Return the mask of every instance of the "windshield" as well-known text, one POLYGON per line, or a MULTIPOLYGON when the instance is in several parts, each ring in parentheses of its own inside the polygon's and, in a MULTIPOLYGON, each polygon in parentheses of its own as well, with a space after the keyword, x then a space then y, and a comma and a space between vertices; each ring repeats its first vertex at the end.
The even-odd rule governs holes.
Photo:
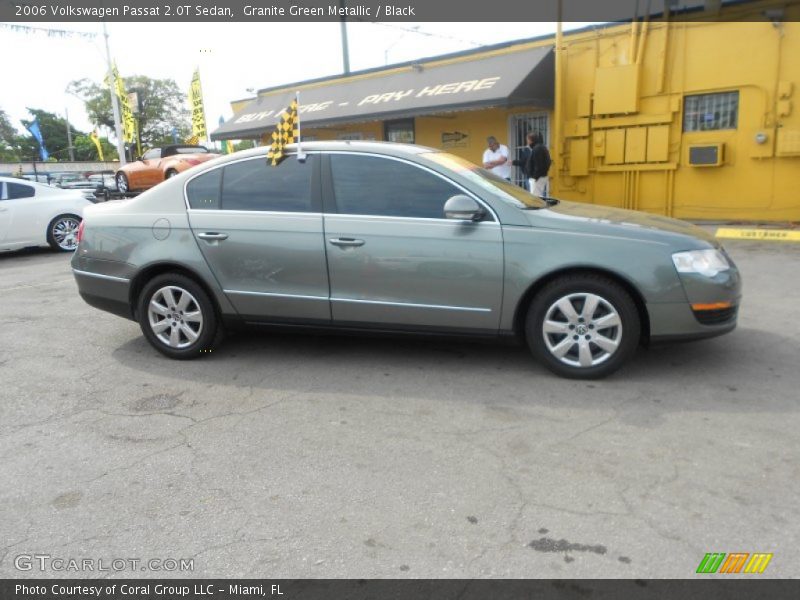
POLYGON ((179 154, 194 154, 207 153, 209 152, 207 148, 200 146, 196 146, 192 147, 179 147, 175 148, 175 152, 179 154))
POLYGON ((538 209, 545 208, 549 205, 545 200, 533 195, 524 189, 458 156, 441 152, 431 152, 420 155, 438 164, 446 167, 456 172, 476 185, 498 197, 502 200, 518 208, 525 209, 538 209))

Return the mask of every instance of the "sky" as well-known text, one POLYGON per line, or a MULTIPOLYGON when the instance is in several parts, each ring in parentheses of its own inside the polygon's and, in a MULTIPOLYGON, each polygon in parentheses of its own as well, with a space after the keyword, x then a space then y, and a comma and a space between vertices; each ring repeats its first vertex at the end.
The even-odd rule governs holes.
MULTIPOLYGON (((322 23, 108 23, 110 50, 122 76, 146 75, 152 78, 172 78, 187 93, 194 68, 200 68, 209 131, 216 129, 219 117, 231 118, 231 100, 251 97, 258 89, 342 73, 341 27, 338 22, 322 23)), ((44 109, 68 117, 78 130, 89 131, 93 127, 79 99, 66 93, 68 83, 81 77, 101 82, 107 71, 101 23, 19 23, 33 27, 98 33, 95 39, 79 37, 51 37, 43 33, 24 33, 0 26, 0 56, 4 56, 0 94, 0 106, 10 117, 13 125, 22 131, 21 119, 30 117, 25 107, 44 109)), ((479 47, 484 45, 554 33, 555 23, 362 23, 347 24, 351 71, 479 47)), ((565 30, 588 24, 564 24, 565 30)))

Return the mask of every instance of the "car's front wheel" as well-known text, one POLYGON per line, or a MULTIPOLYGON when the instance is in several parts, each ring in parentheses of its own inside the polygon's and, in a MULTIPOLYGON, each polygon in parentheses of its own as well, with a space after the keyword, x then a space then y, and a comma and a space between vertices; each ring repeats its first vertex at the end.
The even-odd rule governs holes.
POLYGON ((526 339, 533 354, 552 371, 561 376, 578 379, 592 379, 605 377, 618 369, 634 354, 640 340, 641 324, 636 306, 628 291, 608 277, 592 274, 576 274, 563 276, 547 284, 535 297, 529 308, 526 323, 526 339))
POLYGON ((120 172, 116 174, 116 182, 117 188, 119 192, 124 194, 129 191, 129 184, 127 176, 124 173, 120 172))
POLYGON ((165 175, 165 179, 169 179, 178 175, 178 171, 174 169, 170 169, 166 171, 165 175))
POLYGON ((81 220, 79 216, 71 214, 63 214, 56 217, 49 223, 47 233, 47 243, 55 250, 65 252, 72 252, 76 249, 78 244, 77 235, 81 220))
POLYGON ((221 331, 215 311, 210 298, 200 285, 188 277, 175 273, 168 273, 156 277, 145 285, 140 295, 138 307, 138 319, 144 335, 150 344, 166 356, 176 359, 189 359, 210 352, 219 341, 221 331))

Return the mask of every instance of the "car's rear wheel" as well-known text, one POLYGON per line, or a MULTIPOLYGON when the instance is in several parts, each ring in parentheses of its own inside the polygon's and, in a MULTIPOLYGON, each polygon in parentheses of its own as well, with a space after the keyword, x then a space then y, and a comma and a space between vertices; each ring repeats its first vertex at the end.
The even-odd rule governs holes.
POLYGON ((156 277, 145 285, 140 295, 138 309, 139 323, 145 337, 151 345, 166 356, 176 359, 189 359, 211 352, 221 337, 221 331, 212 302, 203 288, 190 278, 176 273, 167 273, 156 277))
POLYGON ((526 338, 533 355, 552 371, 561 376, 578 379, 592 379, 605 377, 618 369, 634 354, 640 340, 641 324, 636 306, 628 291, 606 276, 589 274, 564 275, 546 285, 535 297, 529 308, 526 323, 526 338))
POLYGON ((49 223, 47 231, 47 243, 55 250, 65 252, 72 252, 76 249, 78 244, 77 235, 81 220, 79 216, 71 214, 63 214, 56 217, 49 223))
POLYGON ((116 183, 118 191, 123 194, 129 192, 129 184, 127 176, 124 173, 120 172, 116 174, 116 183))

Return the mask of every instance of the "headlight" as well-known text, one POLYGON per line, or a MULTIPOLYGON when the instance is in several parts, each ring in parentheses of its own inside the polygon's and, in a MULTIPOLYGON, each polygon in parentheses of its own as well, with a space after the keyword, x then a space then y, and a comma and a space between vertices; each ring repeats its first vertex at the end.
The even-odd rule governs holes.
POLYGON ((729 269, 730 265, 723 253, 719 250, 715 249, 706 249, 674 253, 672 257, 674 265, 679 273, 697 273, 709 277, 714 277, 719 273, 729 269))

